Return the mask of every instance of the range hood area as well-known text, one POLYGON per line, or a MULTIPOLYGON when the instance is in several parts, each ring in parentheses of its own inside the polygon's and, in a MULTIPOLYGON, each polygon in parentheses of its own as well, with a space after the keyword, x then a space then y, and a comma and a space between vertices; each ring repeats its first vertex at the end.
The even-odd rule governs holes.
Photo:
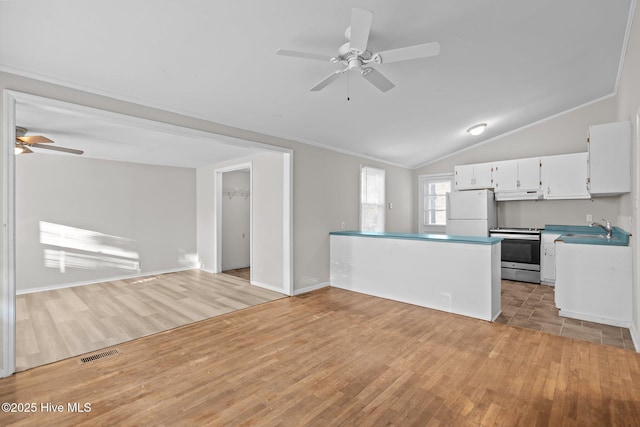
POLYGON ((532 190, 522 191, 518 190, 514 191, 503 191, 495 192, 495 200, 498 201, 528 200, 538 200, 543 199, 543 192, 541 188, 537 190, 532 190))

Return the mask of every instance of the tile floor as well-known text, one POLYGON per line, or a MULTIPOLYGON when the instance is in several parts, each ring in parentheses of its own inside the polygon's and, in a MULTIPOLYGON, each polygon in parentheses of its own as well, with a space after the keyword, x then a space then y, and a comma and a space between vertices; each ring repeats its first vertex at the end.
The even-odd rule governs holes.
POLYGON ((496 321, 502 323, 542 331, 548 333, 635 351, 630 333, 628 329, 562 317, 560 317, 554 303, 554 287, 545 285, 539 285, 507 280, 502 280, 502 313, 496 321))

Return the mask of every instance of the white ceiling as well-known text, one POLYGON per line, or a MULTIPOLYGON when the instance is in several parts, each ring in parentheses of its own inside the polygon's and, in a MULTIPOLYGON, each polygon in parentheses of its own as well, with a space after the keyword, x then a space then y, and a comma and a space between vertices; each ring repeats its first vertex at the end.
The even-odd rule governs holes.
MULTIPOLYGON (((632 0, 429 0, 393 1, 379 0, 344 1, 256 0, 114 0, 101 2, 26 0, 0 2, 0 69, 228 125, 363 155, 414 168, 478 143, 615 92, 621 63, 632 0), (307 51, 334 57, 343 42, 353 6, 374 11, 369 47, 373 52, 434 41, 441 43, 441 55, 430 58, 375 66, 397 86, 384 94, 356 74, 345 74, 321 92, 309 92, 310 88, 339 67, 328 62, 277 56, 277 48, 307 51), (490 125, 484 135, 472 137, 464 130, 481 121, 490 125)), ((70 125, 70 121, 44 114, 39 118, 50 123, 18 123, 46 130, 70 125)), ((113 147, 123 143, 122 135, 107 136, 113 147)), ((95 126, 94 134, 106 136, 111 130, 95 126)), ((145 136, 125 132, 127 139, 143 140, 145 136)), ((151 135, 170 146, 173 140, 151 135)), ((148 155, 157 155, 153 149, 140 149, 148 155)))
MULTIPOLYGON (((84 150, 84 157, 115 161, 119 161, 168 166, 194 168, 256 154, 265 151, 254 146, 249 146, 231 138, 219 137, 203 132, 163 124, 69 105, 57 105, 48 101, 42 102, 36 98, 24 97, 16 103, 16 124, 29 130, 27 135, 43 135, 54 141, 57 146, 84 150)), ((40 150, 33 148, 34 153, 46 154, 69 155, 49 150, 40 150)))

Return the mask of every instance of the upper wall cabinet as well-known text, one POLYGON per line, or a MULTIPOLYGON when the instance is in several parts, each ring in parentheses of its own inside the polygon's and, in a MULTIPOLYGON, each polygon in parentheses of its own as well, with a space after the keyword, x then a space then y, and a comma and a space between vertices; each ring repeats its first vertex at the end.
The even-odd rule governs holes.
POLYGON ((606 196, 627 193, 631 190, 630 166, 631 148, 630 144, 631 136, 631 125, 629 121, 590 126, 588 140, 589 154, 589 165, 590 191, 593 196, 606 196))
POLYGON ((496 197, 496 200, 513 200, 536 199, 542 197, 540 177, 540 158, 528 158, 493 162, 493 184, 496 197))
POLYGON ((479 164, 475 164, 455 166, 455 190, 481 189, 490 189, 493 187, 492 182, 492 163, 481 163, 479 164))
POLYGON ((541 180, 544 199, 587 199, 591 197, 588 188, 589 181, 588 176, 588 152, 580 153, 550 156, 541 157, 541 180))

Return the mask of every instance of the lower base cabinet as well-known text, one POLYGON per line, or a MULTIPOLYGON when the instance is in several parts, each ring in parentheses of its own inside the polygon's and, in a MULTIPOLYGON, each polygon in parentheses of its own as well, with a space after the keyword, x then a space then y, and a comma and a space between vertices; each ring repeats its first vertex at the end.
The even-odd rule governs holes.
POLYGON ((556 305, 560 310, 560 316, 623 327, 630 327, 632 318, 632 252, 630 246, 615 246, 580 244, 571 244, 558 241, 556 245, 556 272, 555 291, 556 305))

